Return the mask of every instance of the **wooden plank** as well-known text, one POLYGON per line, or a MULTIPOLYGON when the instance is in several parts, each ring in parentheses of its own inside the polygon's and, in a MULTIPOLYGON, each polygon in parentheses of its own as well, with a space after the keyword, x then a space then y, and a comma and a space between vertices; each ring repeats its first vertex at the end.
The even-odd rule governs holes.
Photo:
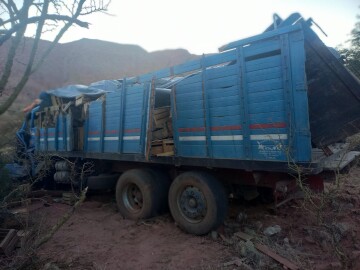
POLYGON ((180 65, 176 66, 174 66, 174 74, 177 75, 184 73, 193 71, 197 70, 201 68, 200 60, 196 59, 180 65))
POLYGON ((252 43, 262 41, 262 40, 271 38, 279 35, 288 33, 301 30, 302 26, 300 24, 296 24, 288 27, 282 27, 272 31, 267 32, 248 38, 233 42, 227 44, 219 48, 220 52, 232 49, 238 47, 246 45, 252 43))
POLYGON ((160 140, 164 138, 167 138, 169 134, 166 128, 162 128, 164 129, 160 129, 152 132, 152 138, 154 138, 154 140, 160 140))
POLYGON ((238 75, 238 69, 236 65, 227 65, 225 66, 218 67, 216 68, 206 69, 205 73, 206 71, 207 80, 211 80, 234 75, 238 75))
POLYGON ((169 118, 170 114, 170 110, 167 110, 165 111, 154 113, 154 119, 155 121, 158 120, 165 118, 169 118))
POLYGON ((289 269, 294 270, 298 270, 299 268, 298 266, 281 256, 277 254, 268 247, 264 245, 259 244, 255 244, 255 247, 260 251, 266 255, 272 258, 280 263, 289 269))
POLYGON ((233 260, 223 264, 224 267, 226 267, 230 266, 235 265, 239 267, 241 267, 241 269, 252 270, 253 268, 243 262, 242 259, 238 258, 236 258, 233 260))
POLYGON ((170 119, 168 118, 165 118, 157 120, 153 121, 155 122, 154 128, 157 129, 166 128, 166 122, 170 119))
POLYGON ((170 107, 160 107, 162 108, 158 108, 154 109, 154 116, 158 116, 156 115, 161 114, 165 112, 169 112, 170 111, 170 107))
POLYGON ((207 81, 207 89, 211 89, 216 88, 214 89, 221 88, 225 88, 230 87, 236 85, 238 85, 238 75, 233 75, 231 76, 225 77, 207 81))
MULTIPOLYGON (((12 243, 12 239, 14 238, 16 234, 16 230, 12 229, 8 229, 6 235, 3 239, 0 239, 1 240, 0 245, 0 253, 7 254, 8 254, 9 250, 9 248, 8 248, 11 244, 12 243)), ((3 233, 7 231, 2 231, 3 233)))
POLYGON ((211 55, 205 57, 204 62, 205 66, 207 67, 217 65, 235 60, 236 60, 236 51, 234 50, 230 51, 227 51, 219 54, 215 54, 211 55))
POLYGON ((257 60, 246 61, 245 66, 247 72, 251 72, 259 70, 281 66, 281 56, 279 55, 274 55, 276 56, 272 56, 264 58, 256 59, 257 60))
POLYGON ((248 109, 249 107, 249 114, 269 113, 274 112, 282 111, 286 111, 285 102, 283 99, 278 99, 280 100, 267 102, 265 101, 260 101, 255 103, 249 104, 248 109))
POLYGON ((258 43, 251 44, 248 46, 243 47, 244 49, 244 55, 245 61, 258 59, 265 58, 270 56, 279 55, 280 53, 280 41, 278 37, 275 39, 273 39, 258 43))
POLYGON ((34 232, 27 230, 19 230, 17 233, 17 237, 19 241, 17 241, 16 247, 19 248, 25 247, 26 243, 34 236, 34 232))
POLYGON ((234 236, 238 237, 243 240, 248 241, 253 239, 254 237, 243 232, 239 231, 239 232, 234 233, 234 236))
POLYGON ((155 83, 155 77, 153 77, 151 83, 150 97, 149 104, 149 114, 148 118, 149 124, 146 136, 147 140, 147 143, 145 149, 145 157, 147 161, 150 159, 151 149, 152 146, 151 143, 152 140, 158 138, 155 138, 153 132, 152 133, 153 127, 153 120, 152 122, 154 107, 155 109, 155 94, 156 90, 155 83))
POLYGON ((270 79, 270 80, 255 82, 249 83, 247 84, 248 92, 251 93, 266 91, 269 91, 278 89, 283 88, 283 83, 281 79, 270 79))
POLYGON ((173 152, 174 148, 174 144, 172 143, 173 144, 169 144, 163 143, 163 151, 164 153, 169 152, 173 152))
POLYGON ((284 97, 284 89, 273 89, 275 90, 271 90, 263 92, 259 92, 249 93, 248 97, 250 105, 252 103, 253 103, 261 101, 274 101, 285 98, 284 97))
POLYGON ((197 84, 201 82, 201 73, 196 73, 198 74, 195 74, 186 78, 178 83, 177 86, 182 87, 186 86, 187 87, 193 86, 193 85, 197 83, 197 84))
MULTIPOLYGON (((215 99, 208 100, 209 107, 212 111, 213 108, 224 108, 232 106, 235 106, 241 103, 240 98, 239 96, 231 96, 218 101, 215 99)), ((221 99, 220 97, 219 99, 221 99)))
POLYGON ((174 151, 169 151, 171 152, 160 153, 155 156, 173 156, 174 155, 174 151))
POLYGON ((9 255, 14 249, 19 239, 16 233, 15 234, 10 241, 7 246, 4 252, 7 255, 9 255))
POLYGON ((172 73, 170 68, 166 68, 155 72, 155 74, 154 74, 156 78, 160 78, 169 77, 171 76, 171 72, 172 73))
POLYGON ((168 133, 169 137, 173 137, 173 131, 172 118, 170 118, 168 122, 166 122, 168 133))
POLYGON ((248 83, 256 82, 260 81, 264 81, 278 78, 282 78, 283 73, 282 72, 281 67, 273 67, 271 68, 265 69, 249 72, 245 73, 247 74, 247 79, 248 83))
POLYGON ((77 128, 77 147, 78 149, 76 150, 83 150, 84 148, 84 127, 81 127, 77 128))
POLYGON ((151 150, 151 155, 157 155, 163 153, 163 149, 162 145, 153 145, 152 143, 151 150))
POLYGON ((53 106, 59 106, 60 102, 59 104, 57 97, 53 96, 49 96, 51 97, 51 101, 53 106))

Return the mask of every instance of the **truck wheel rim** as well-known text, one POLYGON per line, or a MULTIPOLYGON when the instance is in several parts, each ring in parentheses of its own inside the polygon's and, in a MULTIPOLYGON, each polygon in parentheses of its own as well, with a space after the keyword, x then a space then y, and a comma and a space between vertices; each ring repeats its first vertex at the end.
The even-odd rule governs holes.
POLYGON ((178 207, 182 215, 188 222, 193 223, 198 223, 202 221, 206 216, 207 206, 205 197, 201 190, 196 187, 192 186, 188 186, 178 193, 177 200, 178 207))
POLYGON ((122 193, 122 199, 125 206, 129 211, 133 212, 137 212, 141 211, 143 204, 143 196, 141 191, 137 185, 133 184, 128 184, 124 189, 122 193))

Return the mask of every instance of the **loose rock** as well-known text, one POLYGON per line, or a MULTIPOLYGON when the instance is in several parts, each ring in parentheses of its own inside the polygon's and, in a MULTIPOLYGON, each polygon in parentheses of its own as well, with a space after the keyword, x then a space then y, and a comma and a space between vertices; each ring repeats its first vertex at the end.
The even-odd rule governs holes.
POLYGON ((276 225, 268 227, 262 232, 267 236, 271 236, 276 234, 280 232, 281 232, 281 227, 279 225, 276 225))
POLYGON ((213 240, 217 240, 218 236, 218 233, 216 231, 212 231, 211 233, 211 237, 213 240))
POLYGON ((247 214, 245 212, 241 212, 237 215, 236 220, 236 222, 240 223, 244 223, 247 219, 247 214))

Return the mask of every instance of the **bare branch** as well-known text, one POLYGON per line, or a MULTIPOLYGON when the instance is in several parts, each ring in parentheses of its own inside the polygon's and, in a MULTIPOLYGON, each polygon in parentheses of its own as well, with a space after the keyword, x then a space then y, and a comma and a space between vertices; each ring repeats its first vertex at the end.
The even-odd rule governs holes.
POLYGON ((35 38, 24 74, 16 86, 9 92, 11 93, 4 103, 0 105, 0 115, 4 113, 11 105, 23 89, 31 74, 35 72, 45 60, 55 46, 70 27, 75 24, 84 28, 88 28, 90 24, 79 19, 80 16, 87 15, 96 12, 105 12, 110 2, 109 0, 73 0, 71 4, 64 0, 24 0, 22 8, 18 10, 13 0, 0 0, 0 6, 8 15, 5 20, 0 20, 0 47, 8 40, 12 42, 7 55, 7 59, 4 70, 1 75, 0 82, 0 95, 4 92, 8 84, 16 53, 20 42, 23 38, 28 25, 37 24, 35 38), (50 45, 41 56, 37 56, 38 45, 42 34, 48 31, 54 31, 58 31, 54 39, 50 45), (40 14, 29 17, 29 11, 31 7, 33 12, 40 12, 40 14), (65 24, 60 28, 61 22, 65 24), (38 59, 36 63, 34 59, 38 59))
POLYGON ((4 33, 4 35, 0 37, 0 47, 7 40, 11 37, 11 35, 18 31, 25 26, 29 25, 30 24, 38 23, 43 20, 62 21, 67 21, 71 23, 71 24, 74 23, 80 26, 80 27, 87 28, 89 27, 89 23, 78 20, 78 19, 67 16, 61 15, 50 14, 46 14, 46 15, 34 17, 28 19, 16 25, 4 33))
MULTIPOLYGON (((16 52, 17 49, 23 37, 26 30, 27 25, 25 25, 21 28, 20 28, 15 37, 9 50, 7 60, 4 71, 0 80, 0 94, 4 91, 5 87, 7 84, 12 70, 14 59, 16 52)), ((24 5, 21 10, 20 15, 22 19, 27 19, 30 6, 31 5, 24 5)))

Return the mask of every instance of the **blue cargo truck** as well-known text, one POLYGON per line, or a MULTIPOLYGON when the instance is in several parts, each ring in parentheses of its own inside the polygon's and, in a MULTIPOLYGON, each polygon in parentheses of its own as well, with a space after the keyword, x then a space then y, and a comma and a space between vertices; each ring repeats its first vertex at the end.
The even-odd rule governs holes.
POLYGON ((54 182, 69 183, 69 167, 62 157, 77 163, 94 162, 96 170, 87 180, 90 187, 105 183, 116 183, 116 198, 119 211, 124 217, 132 219, 148 218, 156 215, 168 207, 174 219, 183 230, 195 234, 204 234, 218 227, 227 215, 228 195, 250 198, 260 196, 265 199, 272 195, 276 198, 283 197, 297 185, 293 176, 295 169, 305 175, 304 179, 311 188, 322 191, 322 172, 342 169, 352 161, 358 153, 349 151, 345 139, 358 131, 360 124, 360 83, 343 65, 338 58, 319 38, 311 28, 312 19, 306 20, 296 13, 283 20, 276 15, 274 22, 264 33, 228 44, 220 48, 219 53, 203 56, 180 65, 139 76, 119 80, 98 82, 88 86, 73 86, 47 91, 53 105, 44 109, 34 108, 29 120, 17 134, 27 153, 39 153, 54 156, 55 164, 54 182), (23 134, 30 131, 29 140, 25 140, 23 134))

